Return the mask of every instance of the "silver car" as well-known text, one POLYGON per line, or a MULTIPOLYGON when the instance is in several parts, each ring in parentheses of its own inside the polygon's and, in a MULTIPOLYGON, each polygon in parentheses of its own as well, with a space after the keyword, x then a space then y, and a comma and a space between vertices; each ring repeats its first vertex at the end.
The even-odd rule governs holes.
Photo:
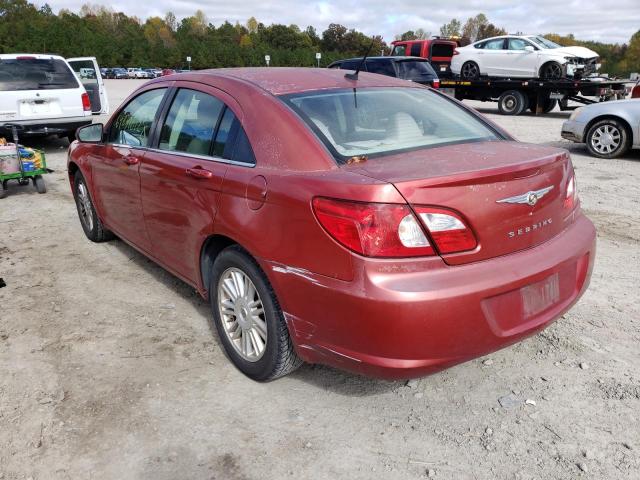
POLYGON ((591 155, 601 158, 614 158, 624 154, 631 148, 640 148, 640 98, 597 103, 576 109, 571 115, 569 119, 563 123, 561 134, 563 138, 580 143, 585 143, 591 155))

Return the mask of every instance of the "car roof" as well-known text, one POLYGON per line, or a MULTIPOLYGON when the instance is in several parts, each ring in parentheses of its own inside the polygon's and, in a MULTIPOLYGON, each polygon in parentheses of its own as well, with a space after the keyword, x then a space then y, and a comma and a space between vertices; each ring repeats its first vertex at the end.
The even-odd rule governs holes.
POLYGON ((363 87, 410 87, 415 85, 409 84, 404 80, 360 71, 358 80, 350 80, 345 77, 345 70, 333 69, 297 67, 246 67, 244 68, 229 68, 195 71, 162 77, 155 81, 186 80, 191 80, 205 83, 216 78, 232 79, 255 86, 274 95, 281 95, 316 90, 363 87))
POLYGON ((46 59, 66 60, 64 58, 58 55, 44 54, 20 53, 15 53, 11 54, 0 54, 0 59, 15 59, 21 57, 32 57, 39 60, 46 59))

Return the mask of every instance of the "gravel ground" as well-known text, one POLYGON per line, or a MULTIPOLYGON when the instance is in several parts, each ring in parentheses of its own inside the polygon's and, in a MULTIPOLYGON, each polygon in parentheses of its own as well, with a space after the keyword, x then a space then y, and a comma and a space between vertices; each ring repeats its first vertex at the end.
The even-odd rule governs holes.
MULTIPOLYGON (((473 104, 523 141, 567 147, 572 152, 583 207, 598 229, 598 254, 590 288, 578 304, 545 332, 507 349, 417 381, 387 382, 358 377, 320 366, 305 366, 290 376, 268 384, 253 383, 231 366, 209 324, 208 306, 187 286, 120 241, 99 245, 86 241, 78 221, 65 172, 67 140, 40 140, 54 173, 46 178, 50 192, 43 196, 28 188, 13 187, 10 197, 0 202, 0 275, 8 285, 0 291, 0 480, 12 479, 255 479, 278 478, 325 479, 576 479, 640 479, 640 248, 640 151, 618 160, 603 161, 586 156, 585 148, 560 140, 560 125, 567 115, 558 111, 544 117, 499 117, 494 104, 473 104)), ((140 81, 106 81, 112 105, 118 104, 140 81)))

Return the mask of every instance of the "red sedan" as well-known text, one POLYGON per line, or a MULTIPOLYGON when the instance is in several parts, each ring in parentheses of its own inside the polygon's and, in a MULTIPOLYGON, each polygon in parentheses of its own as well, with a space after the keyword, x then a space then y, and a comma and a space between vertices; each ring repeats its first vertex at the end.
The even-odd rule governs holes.
POLYGON ((68 172, 82 227, 90 241, 102 242, 116 235, 189 284, 210 300, 215 325, 228 356, 243 373, 256 380, 274 379, 294 370, 302 361, 327 364, 358 373, 389 378, 421 376, 507 346, 545 328, 576 302, 588 285, 595 254, 595 229, 580 210, 571 160, 566 150, 519 143, 479 114, 437 91, 393 78, 364 73, 349 79, 342 70, 254 68, 204 71, 164 77, 150 81, 133 93, 105 126, 97 124, 80 129, 69 153, 68 172))

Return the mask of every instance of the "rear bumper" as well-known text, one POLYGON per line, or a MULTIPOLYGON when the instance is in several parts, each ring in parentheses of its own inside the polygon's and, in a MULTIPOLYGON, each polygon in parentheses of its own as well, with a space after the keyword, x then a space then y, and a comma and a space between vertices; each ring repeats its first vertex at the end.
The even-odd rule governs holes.
POLYGON ((489 260, 454 267, 448 266, 439 258, 396 261, 354 259, 355 280, 349 283, 320 276, 306 271, 268 262, 263 262, 279 298, 298 353, 306 362, 326 364, 354 372, 381 378, 407 378, 425 375, 508 346, 545 328, 573 305, 587 288, 595 256, 595 228, 587 218, 579 213, 577 219, 558 236, 534 248, 489 260), (545 285, 551 277, 557 280, 557 295, 552 303, 532 312, 525 305, 523 287, 545 285))
MULTIPOLYGON (((86 117, 71 117, 56 119, 18 120, 10 122, 22 126, 23 130, 19 132, 20 136, 25 135, 44 135, 67 134, 75 131, 80 127, 88 125, 92 123, 91 115, 86 117)), ((0 132, 3 132, 2 126, 0 132)), ((4 133, 7 133, 5 129, 4 133)))

